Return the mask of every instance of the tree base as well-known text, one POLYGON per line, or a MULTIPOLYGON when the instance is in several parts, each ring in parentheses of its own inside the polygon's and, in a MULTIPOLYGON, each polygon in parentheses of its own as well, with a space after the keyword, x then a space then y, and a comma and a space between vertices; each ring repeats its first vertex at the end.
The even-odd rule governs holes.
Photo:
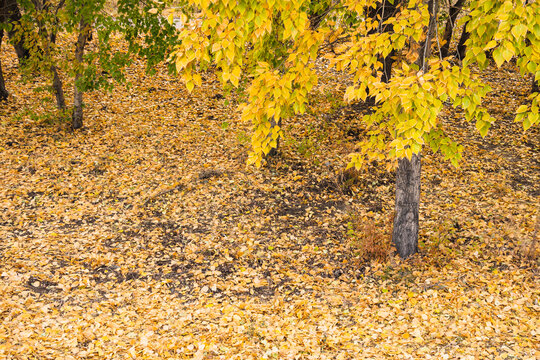
POLYGON ((401 258, 405 259, 417 252, 418 252, 419 211, 420 189, 420 172, 421 168, 420 155, 413 154, 411 160, 405 158, 399 159, 396 177, 396 199, 394 223, 392 239, 401 258))

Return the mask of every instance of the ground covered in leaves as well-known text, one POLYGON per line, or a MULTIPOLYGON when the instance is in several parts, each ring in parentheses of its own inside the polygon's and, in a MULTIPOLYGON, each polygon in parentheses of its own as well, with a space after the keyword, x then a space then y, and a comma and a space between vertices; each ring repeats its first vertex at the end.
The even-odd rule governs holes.
POLYGON ((249 141, 250 125, 238 122, 237 93, 224 93, 212 74, 205 75, 204 85, 189 95, 179 80, 161 71, 153 77, 144 75, 142 62, 129 70, 130 89, 120 85, 112 94, 91 93, 86 96, 85 129, 73 132, 52 114, 53 100, 33 90, 44 84, 39 77, 29 84, 20 84, 13 52, 2 49, 1 58, 11 97, 0 109, 0 359, 382 359, 537 359, 540 355, 538 261, 522 257, 533 236, 540 193, 540 139, 538 127, 524 134, 511 115, 529 92, 529 82, 511 68, 481 74, 495 88, 486 103, 498 121, 484 140, 475 133, 474 125, 463 122, 458 111, 446 109, 443 117, 448 130, 465 145, 465 159, 458 170, 429 150, 423 157, 420 254, 403 263, 392 255, 385 260, 368 260, 371 245, 364 238, 384 239, 393 205, 393 175, 375 165, 360 174, 343 172, 348 154, 366 133, 358 120, 365 107, 342 104, 343 81, 321 67, 322 82, 307 114, 285 123, 286 136, 280 154, 261 170, 245 167, 249 141))

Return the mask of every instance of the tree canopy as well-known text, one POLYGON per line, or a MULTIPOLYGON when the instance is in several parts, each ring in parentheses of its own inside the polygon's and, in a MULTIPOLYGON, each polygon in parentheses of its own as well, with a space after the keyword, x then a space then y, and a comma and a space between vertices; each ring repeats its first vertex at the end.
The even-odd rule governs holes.
MULTIPOLYGON (((506 1, 470 2, 470 14, 463 18, 469 37, 465 44, 468 49, 466 58, 459 64, 441 56, 438 32, 438 17, 439 1, 372 1, 232 1, 194 0, 186 2, 180 15, 187 23, 180 35, 180 43, 173 54, 177 70, 181 73, 188 91, 201 84, 200 71, 215 65, 223 84, 237 87, 246 82, 248 98, 242 105, 242 118, 253 123, 252 148, 248 162, 261 167, 266 156, 276 145, 283 129, 275 121, 305 112, 308 95, 318 80, 314 67, 322 55, 337 71, 349 73, 351 82, 345 93, 345 100, 352 102, 374 100, 373 112, 363 117, 369 136, 359 144, 359 151, 352 154, 349 167, 361 168, 366 161, 385 161, 388 168, 396 167, 398 158, 410 160, 421 153, 426 144, 457 166, 462 157, 463 147, 445 131, 438 117, 445 103, 464 110, 465 120, 474 122, 481 136, 486 135, 494 120, 482 105, 482 99, 490 90, 472 70, 473 65, 486 66, 485 52, 490 49, 498 66, 517 57, 521 72, 533 72, 536 80, 540 78, 538 50, 540 25, 538 21, 540 10, 538 2, 506 1), (389 57, 392 69, 385 69, 389 57)), ((538 122, 538 93, 532 93, 532 104, 519 106, 516 119, 527 129, 538 122)), ((397 203, 417 203, 410 210, 417 222, 418 200, 397 200, 397 203)), ((417 184, 409 183, 402 193, 419 192, 419 174, 417 184)), ((413 246, 402 253, 405 257, 416 251, 413 246)), ((412 231, 412 242, 417 243, 417 229, 412 231)), ((406 232, 398 228, 394 234, 406 232)))

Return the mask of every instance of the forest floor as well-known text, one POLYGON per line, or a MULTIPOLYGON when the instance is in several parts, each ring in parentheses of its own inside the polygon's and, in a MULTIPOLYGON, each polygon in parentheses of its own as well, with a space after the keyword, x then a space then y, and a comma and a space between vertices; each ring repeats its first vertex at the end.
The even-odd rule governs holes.
POLYGON ((394 195, 394 175, 376 166, 354 175, 343 173, 348 155, 365 132, 359 120, 363 108, 342 105, 343 81, 330 72, 321 71, 321 82, 306 114, 286 122, 281 153, 261 170, 245 166, 250 144, 250 125, 239 121, 237 93, 224 93, 212 74, 206 74, 202 86, 189 95, 181 81, 160 70, 155 76, 145 76, 142 62, 131 67, 127 76, 133 87, 118 86, 112 93, 93 92, 85 95, 85 128, 74 132, 50 114, 53 108, 51 96, 34 91, 45 82, 39 78, 28 84, 20 83, 14 51, 4 47, 0 56, 11 99, 0 106, 0 359, 538 359, 540 337, 538 256, 528 260, 524 256, 533 236, 540 194, 540 128, 525 131, 512 121, 514 109, 525 100, 531 84, 510 67, 487 71, 481 75, 494 89, 485 102, 497 121, 484 140, 453 108, 443 111, 444 126, 465 146, 464 160, 458 170, 429 149, 423 154, 420 253, 403 262, 391 253, 384 259, 394 195), (380 253, 382 259, 369 259, 370 252, 380 253))

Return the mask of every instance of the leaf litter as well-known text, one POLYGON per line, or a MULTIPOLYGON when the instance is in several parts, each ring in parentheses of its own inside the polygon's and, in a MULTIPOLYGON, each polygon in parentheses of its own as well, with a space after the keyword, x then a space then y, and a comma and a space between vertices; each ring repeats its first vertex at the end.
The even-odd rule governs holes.
POLYGON ((494 90, 485 103, 498 120, 483 140, 455 109, 444 110, 444 129, 465 145, 464 160, 458 170, 427 150, 423 157, 420 254, 403 263, 392 254, 385 262, 364 259, 357 236, 351 236, 349 222, 382 224, 393 209, 393 175, 375 165, 356 175, 345 174, 346 157, 365 133, 359 118, 367 108, 342 104, 343 79, 321 66, 319 92, 311 98, 308 112, 284 124, 286 137, 279 154, 268 167, 258 170, 245 166, 251 127, 239 121, 238 94, 223 92, 213 74, 204 74, 203 86, 188 94, 181 82, 161 69, 155 76, 145 76, 141 62, 129 69, 130 88, 119 86, 111 94, 87 93, 84 130, 69 132, 65 124, 51 116, 53 102, 32 89, 45 81, 38 78, 34 84, 21 85, 15 69, 17 60, 11 50, 1 54, 7 81, 12 97, 0 107, 0 183, 0 357, 16 359, 158 359, 375 359, 394 358, 477 359, 534 359, 539 357, 538 257, 526 261, 520 252, 533 238, 540 189, 539 128, 524 133, 512 120, 512 112, 527 95, 529 82, 509 67, 481 74, 494 90))

